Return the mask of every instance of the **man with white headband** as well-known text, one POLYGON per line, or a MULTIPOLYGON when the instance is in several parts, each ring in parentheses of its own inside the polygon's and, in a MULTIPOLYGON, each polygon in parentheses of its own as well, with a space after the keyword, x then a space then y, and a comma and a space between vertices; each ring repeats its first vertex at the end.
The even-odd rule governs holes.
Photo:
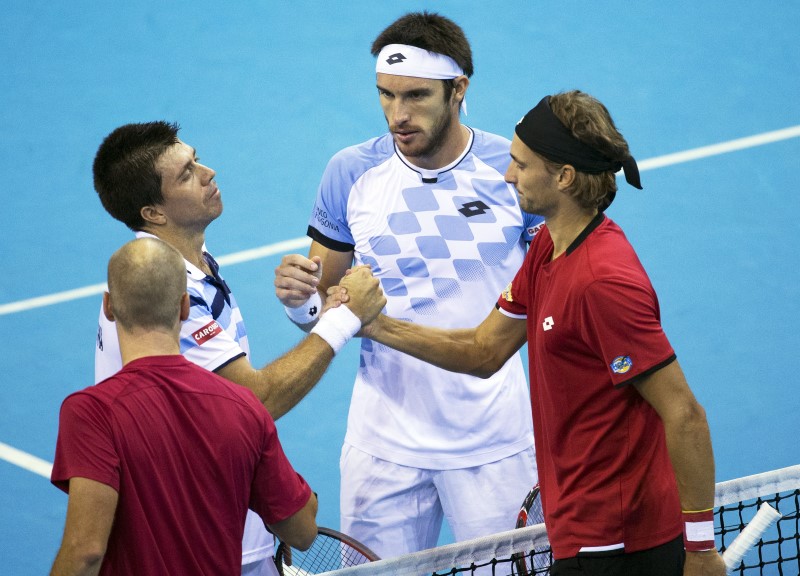
POLYGON ((630 186, 642 188, 637 165, 604 105, 578 90, 546 97, 517 124, 506 179, 515 186, 523 209, 544 215, 546 225, 531 244, 523 265, 484 320, 471 329, 440 330, 381 316, 363 329, 366 337, 446 369, 489 377, 527 342, 531 385, 531 400, 544 519, 554 560, 551 576, 602 574, 609 576, 724 576, 726 567, 715 549, 713 514, 715 487, 713 450, 706 415, 690 389, 662 327, 658 299, 642 265, 620 227, 603 214, 617 190, 615 174, 621 167, 630 186))
MULTIPOLYGON (((459 25, 437 14, 411 12, 390 25, 373 41, 377 90, 390 132, 335 154, 324 173, 307 232, 313 240, 308 257, 287 255, 276 272, 276 291, 292 320, 306 329, 314 325, 326 289, 336 285, 353 262, 371 265, 387 299, 386 314, 421 324, 447 328, 469 326, 485 314, 523 261, 526 245, 538 229, 542 218, 522 213, 515 192, 502 178, 511 145, 507 139, 460 124, 460 111, 466 112, 465 96, 473 70, 470 45, 459 25)), ((537 477, 526 379, 520 358, 516 353, 490 381, 446 372, 364 338, 341 460, 341 528, 385 558, 436 546, 444 516, 457 541, 512 529, 521 503, 537 477)))

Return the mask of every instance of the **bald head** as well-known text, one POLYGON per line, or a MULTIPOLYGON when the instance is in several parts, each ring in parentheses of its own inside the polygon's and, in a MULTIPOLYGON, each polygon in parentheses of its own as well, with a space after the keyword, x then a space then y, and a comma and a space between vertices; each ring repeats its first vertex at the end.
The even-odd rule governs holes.
POLYGON ((163 241, 153 238, 140 238, 125 244, 110 259, 108 269, 109 308, 114 320, 127 330, 134 328, 151 329, 174 329, 180 322, 182 299, 187 287, 185 261, 179 252, 163 241))

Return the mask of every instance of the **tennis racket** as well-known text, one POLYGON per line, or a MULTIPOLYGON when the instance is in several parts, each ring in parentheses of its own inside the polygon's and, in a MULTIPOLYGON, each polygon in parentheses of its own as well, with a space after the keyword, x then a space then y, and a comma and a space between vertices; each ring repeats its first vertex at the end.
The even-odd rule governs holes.
POLYGON ((723 557, 728 573, 738 567, 746 553, 761 539, 765 532, 779 520, 782 516, 780 513, 767 503, 762 503, 753 519, 749 522, 723 553, 723 557))
POLYGON ((319 526, 317 536, 308 550, 302 551, 291 547, 284 542, 280 542, 276 549, 275 562, 280 576, 295 576, 312 575, 378 560, 378 556, 368 548, 354 539, 337 531, 319 526))
POLYGON ((543 513, 539 496, 540 489, 537 483, 529 492, 523 501, 522 505, 518 514, 515 528, 521 528, 538 524, 543 523, 544 521, 543 513))
MULTIPOLYGON (((524 499, 517 516, 515 528, 517 529, 544 523, 544 518, 541 504, 539 487, 537 483, 529 492, 524 499)), ((513 562, 518 574, 522 576, 543 575, 549 574, 550 556, 546 550, 536 549, 532 556, 522 553, 513 555, 513 562)))

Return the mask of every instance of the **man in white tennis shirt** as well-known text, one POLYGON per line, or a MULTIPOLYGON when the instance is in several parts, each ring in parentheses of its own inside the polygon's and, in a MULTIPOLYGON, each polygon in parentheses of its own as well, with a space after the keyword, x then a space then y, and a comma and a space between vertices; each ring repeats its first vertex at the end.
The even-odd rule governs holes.
MULTIPOLYGON (((181 354, 194 363, 253 391, 276 420, 302 399, 319 380, 335 354, 360 327, 380 312, 382 305, 378 282, 370 279, 365 269, 355 271, 355 288, 362 296, 377 295, 379 302, 363 308, 356 305, 340 314, 338 308, 325 314, 312 333, 293 349, 259 370, 250 364, 247 334, 242 316, 228 285, 220 275, 217 264, 205 248, 205 230, 222 212, 221 194, 216 184, 214 170, 200 163, 194 148, 179 140, 177 125, 160 121, 120 126, 106 137, 97 152, 93 167, 95 188, 106 210, 136 233, 137 237, 155 236, 175 247, 185 259, 190 307, 189 318, 181 324, 180 342, 181 354)), ((248 512, 243 541, 243 574, 260 576, 277 573, 272 559, 273 539, 256 513, 248 512)), ((95 377, 98 382, 115 373, 123 366, 115 328, 101 310, 96 345, 95 377)))
MULTIPOLYGON (((390 132, 335 154, 323 175, 307 233, 313 240, 308 257, 287 255, 276 272, 276 292, 291 319, 306 330, 315 324, 322 297, 353 263, 370 264, 387 297, 386 314, 426 325, 453 328, 470 326, 487 313, 523 261, 527 242, 538 229, 542 218, 521 213, 515 191, 502 179, 509 155, 509 140, 459 123, 472 70, 471 48, 461 28, 447 18, 427 13, 411 13, 391 24, 373 43, 378 93, 390 132)), ((489 382, 443 371, 365 339, 353 393, 341 462, 341 529, 385 558, 435 546, 444 515, 457 541, 512 529, 518 508, 537 477, 526 379, 520 359, 515 355, 489 382)))

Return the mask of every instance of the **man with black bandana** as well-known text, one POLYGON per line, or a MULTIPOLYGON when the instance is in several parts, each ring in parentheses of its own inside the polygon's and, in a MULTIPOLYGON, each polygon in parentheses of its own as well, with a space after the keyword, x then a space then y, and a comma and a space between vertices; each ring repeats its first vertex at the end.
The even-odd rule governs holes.
POLYGON ((364 329, 371 339, 448 370, 488 377, 527 341, 530 364, 531 396, 539 476, 546 523, 555 560, 551 575, 600 573, 649 576, 725 574, 724 563, 715 549, 713 525, 714 462, 706 414, 693 395, 661 326, 657 296, 635 252, 619 227, 602 213, 616 194, 615 172, 623 167, 628 183, 641 188, 636 164, 604 105, 587 94, 575 91, 546 97, 517 124, 506 180, 516 187, 522 209, 545 216, 545 227, 534 239, 522 267, 498 301, 497 307, 476 329, 438 330, 381 316, 364 329))

